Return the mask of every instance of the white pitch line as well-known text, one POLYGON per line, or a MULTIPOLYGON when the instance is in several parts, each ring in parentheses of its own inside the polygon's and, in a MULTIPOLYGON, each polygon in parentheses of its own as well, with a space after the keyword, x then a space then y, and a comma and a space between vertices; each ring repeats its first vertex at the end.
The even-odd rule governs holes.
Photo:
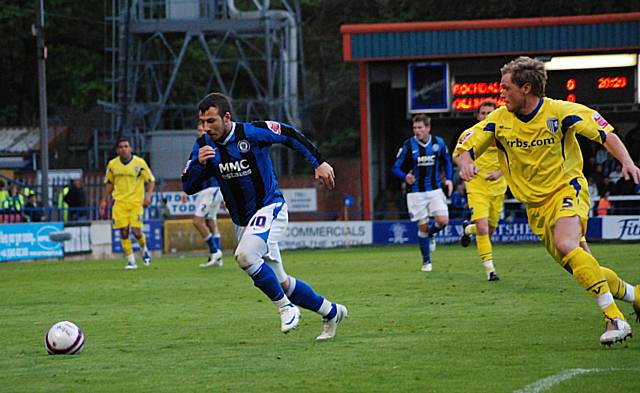
POLYGON ((526 386, 522 389, 514 391, 514 393, 539 393, 548 390, 554 385, 570 379, 578 375, 589 373, 609 371, 615 371, 618 369, 590 369, 576 368, 574 369, 570 369, 564 370, 559 373, 542 379, 526 386))

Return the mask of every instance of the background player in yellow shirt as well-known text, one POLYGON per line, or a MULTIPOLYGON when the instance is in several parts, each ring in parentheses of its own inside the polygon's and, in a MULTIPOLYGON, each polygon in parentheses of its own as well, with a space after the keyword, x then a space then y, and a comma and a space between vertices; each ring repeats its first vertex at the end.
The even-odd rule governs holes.
POLYGON ((586 249, 586 243, 580 241, 585 234, 589 207, 589 197, 584 177, 577 168, 582 166, 582 158, 576 138, 577 133, 602 144, 622 165, 624 179, 632 179, 636 184, 640 184, 640 169, 634 164, 619 137, 612 133, 613 128, 599 113, 579 104, 545 98, 546 73, 542 61, 521 57, 501 67, 501 95, 505 100, 505 106, 494 111, 483 121, 472 127, 459 142, 454 153, 454 159, 459 166, 461 179, 467 181, 475 176, 478 170, 473 160, 495 142, 499 150, 499 163, 508 184, 515 197, 527 204, 527 212, 530 228, 540 237, 548 251, 594 298, 606 317, 606 329, 599 339, 602 344, 610 345, 631 336, 631 329, 614 301, 614 297, 632 303, 637 314, 640 309, 640 289, 621 280, 614 271, 601 267, 596 259, 586 249))
POLYGON ((133 252, 131 240, 129 236, 129 226, 137 240, 141 250, 144 265, 150 265, 151 257, 146 245, 146 238, 142 231, 143 223, 143 208, 150 204, 155 182, 155 178, 144 159, 132 154, 132 150, 128 139, 122 138, 118 140, 116 149, 118 156, 114 158, 108 163, 105 178, 106 190, 103 205, 108 206, 109 194, 114 198, 114 205, 112 210, 113 218, 113 229, 120 229, 122 246, 128 262, 125 269, 138 269, 133 252))
MULTIPOLYGON (((469 205, 472 210, 471 221, 474 223, 469 225, 467 221, 463 222, 463 233, 460 241, 463 247, 470 245, 471 235, 476 235, 478 253, 485 270, 488 281, 496 281, 500 280, 493 263, 492 245, 490 239, 498 224, 503 205, 507 185, 499 166, 497 147, 493 144, 475 161, 478 171, 478 175, 466 183, 469 205)), ((476 113, 476 120, 481 121, 497 108, 496 102, 492 100, 485 100, 478 107, 476 113)), ((468 132, 463 132, 458 140, 463 139, 468 132)))

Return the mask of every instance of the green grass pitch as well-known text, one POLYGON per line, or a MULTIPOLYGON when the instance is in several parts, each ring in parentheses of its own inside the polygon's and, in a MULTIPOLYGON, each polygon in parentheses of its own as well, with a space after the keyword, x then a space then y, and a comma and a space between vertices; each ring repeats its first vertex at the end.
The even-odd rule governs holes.
MULTIPOLYGON (((0 263, 0 392, 499 392, 640 392, 640 325, 631 321, 637 337, 605 350, 597 343, 604 326, 600 311, 587 293, 546 254, 541 244, 497 245, 493 253, 502 282, 487 283, 474 247, 442 246, 433 254, 434 272, 421 273, 417 246, 404 246, 284 252, 287 272, 308 282, 321 294, 348 306, 350 316, 339 328, 335 341, 315 342, 321 330, 321 318, 305 310, 300 327, 289 335, 280 334, 278 314, 229 256, 221 269, 201 269, 202 258, 157 258, 149 268, 141 265, 137 271, 124 271, 125 260, 15 263, 0 263), (86 334, 85 350, 78 356, 49 356, 43 346, 44 331, 55 322, 67 319, 76 322, 86 334), (561 382, 564 374, 576 374, 561 382)), ((594 244, 591 249, 603 265, 613 268, 630 283, 640 282, 640 246, 636 244, 594 244)), ((632 311, 631 305, 618 302, 625 315, 632 311)))

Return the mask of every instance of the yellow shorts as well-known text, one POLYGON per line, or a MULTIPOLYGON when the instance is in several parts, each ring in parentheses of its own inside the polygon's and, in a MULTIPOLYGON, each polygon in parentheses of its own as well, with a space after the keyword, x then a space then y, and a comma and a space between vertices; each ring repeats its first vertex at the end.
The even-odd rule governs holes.
POLYGON ((471 222, 480 219, 487 218, 490 227, 497 227, 503 206, 505 196, 504 194, 493 196, 477 193, 469 193, 468 196, 469 206, 472 210, 471 222))
POLYGON ((584 237, 587 227, 588 216, 590 207, 590 202, 587 183, 583 177, 577 177, 572 180, 553 195, 549 197, 547 201, 533 207, 528 205, 527 210, 528 221, 532 231, 541 239, 547 250, 554 258, 560 264, 562 259, 557 250, 554 244, 554 234, 555 224, 558 219, 562 217, 568 217, 579 216, 582 226, 581 241, 587 241, 584 237))
POLYGON ((117 200, 112 209, 113 223, 113 228, 116 229, 122 228, 130 226, 139 228, 143 227, 143 208, 142 204, 132 204, 125 202, 117 202, 117 200))

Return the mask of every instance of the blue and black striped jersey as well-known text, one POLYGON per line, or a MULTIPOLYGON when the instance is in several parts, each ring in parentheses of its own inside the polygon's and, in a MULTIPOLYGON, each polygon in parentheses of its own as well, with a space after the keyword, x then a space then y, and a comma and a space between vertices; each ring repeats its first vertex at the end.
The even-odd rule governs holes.
MULTIPOLYGON (((219 187, 219 184, 217 180, 213 175, 203 180, 199 187, 203 190, 212 187, 219 187)), ((196 141, 193 146, 192 151, 189 158, 188 163, 192 161, 197 161, 199 146, 198 141, 196 141)), ((206 134, 203 135, 205 143, 209 144, 211 142, 206 134)))
POLYGON ((445 166, 445 178, 452 181, 452 162, 446 145, 443 139, 436 136, 430 135, 429 140, 425 143, 418 141, 416 137, 412 137, 406 140, 398 151, 397 158, 392 168, 393 174, 404 181, 406 176, 410 172, 415 176, 416 180, 414 184, 408 186, 407 192, 420 192, 431 191, 439 189, 441 185, 440 176, 440 162, 444 160, 445 166))
POLYGON ((193 194, 201 190, 203 180, 212 177, 217 179, 232 220, 236 225, 246 226, 253 215, 264 206, 284 200, 282 193, 279 188, 269 153, 269 146, 279 142, 301 153, 315 169, 324 162, 318 150, 302 133, 287 124, 269 121, 246 123, 234 122, 232 130, 223 142, 214 142, 205 135, 204 142, 214 148, 216 154, 203 166, 197 159, 199 145, 194 146, 193 159, 188 162, 182 177, 183 189, 187 194, 193 194))

